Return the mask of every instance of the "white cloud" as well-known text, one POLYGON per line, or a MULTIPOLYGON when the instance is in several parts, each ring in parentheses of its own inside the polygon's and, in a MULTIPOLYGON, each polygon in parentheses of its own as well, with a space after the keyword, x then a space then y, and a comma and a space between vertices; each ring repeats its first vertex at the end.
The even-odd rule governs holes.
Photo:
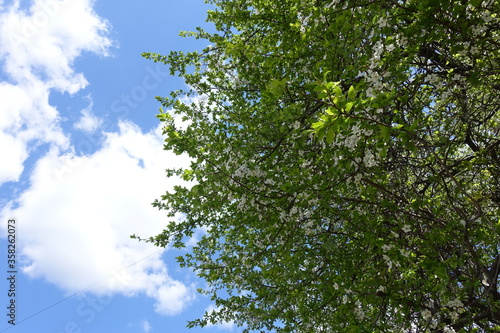
POLYGON ((59 126, 59 116, 56 109, 48 104, 48 92, 39 82, 16 85, 3 82, 0 85, 0 128, 0 137, 2 144, 0 148, 0 154, 4 162, 0 164, 0 184, 9 181, 17 181, 23 170, 23 164, 31 150, 42 143, 50 143, 62 149, 68 149, 69 141, 59 126))
MULTIPOLYGON (((153 246, 130 239, 129 235, 136 233, 146 237, 158 234, 167 222, 164 212, 153 209, 150 203, 172 186, 171 180, 165 178, 166 167, 179 167, 187 163, 187 158, 163 151, 163 140, 160 127, 149 133, 142 133, 138 127, 130 123, 122 122, 118 133, 105 133, 104 143, 101 149, 89 156, 76 156, 68 135, 60 126, 61 117, 57 109, 49 103, 49 96, 54 90, 74 94, 86 87, 88 83, 83 74, 74 71, 74 60, 86 51, 107 57, 111 42, 106 36, 110 27, 92 9, 93 0, 33 0, 29 8, 22 8, 18 0, 6 6, 0 1, 0 65, 7 82, 0 82, 0 150, 0 186, 7 181, 18 181, 23 171, 25 161, 36 147, 48 143, 48 153, 37 161, 31 174, 29 188, 0 211, 0 218, 16 217, 22 234, 18 242, 24 264, 23 272, 34 278, 41 278, 57 286, 70 294, 91 286, 88 291, 97 294, 113 294, 136 295, 142 293, 156 300, 155 311, 168 315, 179 313, 193 298, 192 286, 187 286, 171 277, 161 257, 163 252, 153 246)), ((96 131, 100 121, 91 113, 91 102, 74 128, 89 132, 96 131)))
POLYGON ((178 281, 171 281, 170 283, 163 285, 158 289, 154 290, 152 296, 156 298, 157 302, 155 305, 155 312, 166 315, 174 315, 179 313, 183 311, 186 306, 194 299, 194 293, 193 288, 191 288, 178 281))
POLYGON ((91 98, 87 97, 89 104, 86 108, 81 111, 82 117, 72 126, 76 129, 78 129, 88 133, 93 133, 102 123, 101 119, 92 114, 92 110, 93 102, 91 98))
POLYGON ((144 333, 148 333, 152 330, 152 326, 151 325, 147 319, 144 319, 142 323, 142 328, 144 332, 144 333))
POLYGON ((4 74, 9 78, 9 82, 0 82, 0 138, 4 143, 0 148, 0 155, 5 163, 0 164, 0 185, 8 181, 18 181, 24 167, 24 163, 31 151, 39 145, 47 143, 62 150, 69 149, 69 139, 60 127, 60 117, 56 109, 49 104, 49 94, 52 89, 62 92, 75 93, 86 86, 87 82, 82 73, 76 73, 72 67, 75 59, 85 51, 90 51, 106 56, 111 42, 106 36, 108 29, 107 23, 96 15, 92 8, 92 0, 34 0, 29 9, 21 8, 20 1, 15 1, 8 6, 1 6, 0 12, 0 63, 4 74))
POLYGON ((26 262, 23 271, 32 277, 42 278, 56 285, 70 293, 78 291, 113 273, 114 277, 91 287, 89 291, 99 294, 121 293, 127 295, 142 293, 156 300, 155 310, 162 314, 171 315, 179 313, 193 298, 193 288, 171 278, 157 248, 129 238, 134 233, 146 237, 159 234, 167 222, 164 212, 152 209, 151 202, 173 186, 174 180, 165 178, 165 169, 170 166, 181 167, 189 163, 186 157, 163 151, 163 140, 160 127, 150 133, 142 133, 138 127, 130 123, 121 122, 119 133, 106 133, 103 148, 90 156, 61 155, 59 150, 55 148, 37 162, 30 179, 31 186, 17 200, 18 207, 13 210, 14 202, 10 203, 0 215, 4 220, 8 216, 16 217, 23 236, 19 240, 23 257, 26 262))
POLYGON ((95 13, 92 8, 92 0, 34 0, 28 10, 21 9, 18 1, 1 12, 0 41, 3 46, 0 55, 5 60, 4 71, 12 77, 16 82, 31 81, 35 78, 42 79, 52 88, 73 93, 85 86, 87 82, 81 73, 75 73, 72 67, 74 60, 84 51, 89 51, 105 55, 112 42, 105 36, 108 31, 108 24, 95 13))

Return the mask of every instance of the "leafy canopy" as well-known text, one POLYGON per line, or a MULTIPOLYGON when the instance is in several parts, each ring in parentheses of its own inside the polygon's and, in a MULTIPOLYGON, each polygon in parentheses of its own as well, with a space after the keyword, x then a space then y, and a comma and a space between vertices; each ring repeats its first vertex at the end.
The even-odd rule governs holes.
POLYGON ((168 65, 172 74, 183 77, 189 88, 172 92, 170 97, 159 98, 164 108, 157 117, 165 124, 166 148, 193 158, 189 169, 169 170, 168 176, 180 175, 195 186, 178 186, 153 204, 173 217, 181 212, 183 221, 172 221, 162 233, 148 240, 161 247, 171 244, 181 249, 196 230, 205 230, 204 236, 179 259, 180 265, 193 268, 208 283, 203 292, 210 294, 218 309, 190 323, 189 327, 230 320, 250 330, 293 332, 500 332, 499 254, 500 92, 500 5, 498 1, 408 0, 209 0, 215 8, 207 14, 217 32, 209 33, 201 29, 184 35, 208 40, 210 47, 189 53, 173 52, 166 56, 146 52, 145 57, 168 65), (171 110, 189 122, 185 128, 176 127, 171 110))

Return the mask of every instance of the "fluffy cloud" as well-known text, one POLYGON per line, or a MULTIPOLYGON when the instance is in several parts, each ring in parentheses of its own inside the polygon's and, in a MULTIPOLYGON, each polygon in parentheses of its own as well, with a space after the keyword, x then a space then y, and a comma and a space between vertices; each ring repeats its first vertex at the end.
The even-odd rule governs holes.
POLYGON ((82 117, 72 126, 76 129, 89 133, 95 132, 98 127, 102 124, 102 120, 92 114, 92 109, 93 103, 92 99, 88 96, 87 98, 89 102, 89 104, 86 108, 81 111, 82 117))
POLYGON ((72 154, 62 154, 55 148, 37 162, 30 179, 31 186, 15 202, 11 202, 1 214, 3 219, 9 216, 16 216, 23 237, 19 241, 25 263, 23 271, 30 276, 45 279, 70 293, 78 291, 106 277, 114 276, 88 289, 97 294, 121 293, 127 295, 142 293, 157 300, 155 308, 161 314, 171 315, 179 313, 193 297, 192 288, 171 278, 164 263, 161 259, 162 252, 150 244, 140 243, 128 237, 135 233, 145 236, 155 235, 161 231, 166 222, 163 212, 152 209, 151 202, 173 186, 173 180, 164 177, 164 170, 173 164, 177 167, 186 166, 188 158, 163 151, 163 140, 159 126, 154 132, 144 133, 132 123, 122 122, 118 133, 106 133, 103 148, 89 156, 76 156, 72 154))
POLYGON ((52 89, 73 94, 86 86, 87 82, 82 73, 76 73, 72 66, 75 59, 85 51, 95 52, 101 55, 107 55, 111 42, 106 36, 108 29, 107 23, 96 15, 92 8, 92 0, 34 0, 30 8, 22 8, 19 0, 0 8, 0 61, 3 73, 8 80, 0 83, 0 141, 4 143, 0 147, 0 154, 5 162, 0 165, 0 185, 9 181, 18 181, 24 167, 24 163, 31 151, 41 144, 47 143, 62 150, 69 149, 69 139, 60 127, 60 116, 55 108, 49 104, 49 94, 52 89))
POLYGON ((154 289, 152 296, 156 298, 157 302, 155 305, 155 312, 165 315, 174 315, 179 313, 183 311, 188 303, 194 298, 194 289, 189 287, 178 281, 171 281, 170 283, 162 285, 159 289, 154 289))
MULTIPOLYGON (((92 10, 93 0, 33 0, 30 7, 22 7, 19 0, 6 5, 0 0, 0 64, 4 81, 0 83, 0 156, 0 186, 6 182, 19 180, 27 159, 38 146, 46 145, 48 152, 37 160, 29 176, 29 187, 19 196, 9 202, 0 210, 0 219, 16 217, 22 237, 18 240, 24 273, 34 278, 41 278, 57 286, 70 294, 84 289, 97 295, 110 295, 118 293, 128 295, 144 294, 156 300, 155 308, 160 314, 172 315, 181 311, 193 298, 193 288, 171 277, 162 258, 163 250, 128 238, 132 234, 138 234, 145 237, 158 234, 166 223, 165 213, 152 209, 151 202, 172 187, 172 180, 165 177, 165 168, 180 167, 188 163, 187 158, 163 151, 163 140, 160 127, 146 134, 131 122, 120 122, 118 132, 105 133, 101 147, 93 154, 80 156, 74 152, 87 141, 71 142, 69 134, 61 128, 61 116, 56 107, 49 103, 49 95, 53 90, 74 95, 88 84, 83 74, 76 72, 73 65, 76 58, 86 51, 107 57, 111 42, 107 37, 108 24, 92 10)), ((87 133, 97 132, 102 121, 92 113, 91 99, 80 120, 72 126, 87 133)), ((151 330, 150 326, 144 326, 145 331, 151 330)))
POLYGON ((87 83, 82 73, 74 73, 72 65, 75 59, 84 51, 89 51, 105 55, 112 42, 105 36, 108 30, 108 24, 93 11, 91 0, 34 0, 29 10, 20 7, 20 1, 16 1, 1 12, 0 41, 3 46, 0 55, 4 60, 4 70, 15 82, 31 81, 40 78, 52 88, 73 93, 84 87, 87 83))

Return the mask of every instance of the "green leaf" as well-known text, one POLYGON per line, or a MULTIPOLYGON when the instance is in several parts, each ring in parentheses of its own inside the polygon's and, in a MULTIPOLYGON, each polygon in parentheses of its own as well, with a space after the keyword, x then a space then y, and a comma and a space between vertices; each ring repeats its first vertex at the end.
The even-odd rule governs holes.
POLYGON ((330 126, 328 129, 326 136, 326 142, 329 144, 331 144, 333 141, 335 137, 335 130, 334 126, 330 126))
POLYGON ((345 111, 348 112, 351 110, 354 105, 354 102, 350 102, 346 103, 345 107, 345 111))
POLYGON ((313 129, 317 131, 318 130, 324 126, 324 122, 323 121, 319 121, 317 122, 316 122, 311 125, 313 129))
POLYGON ((354 86, 350 86, 349 90, 348 91, 348 99, 352 101, 355 100, 356 96, 356 92, 354 86))

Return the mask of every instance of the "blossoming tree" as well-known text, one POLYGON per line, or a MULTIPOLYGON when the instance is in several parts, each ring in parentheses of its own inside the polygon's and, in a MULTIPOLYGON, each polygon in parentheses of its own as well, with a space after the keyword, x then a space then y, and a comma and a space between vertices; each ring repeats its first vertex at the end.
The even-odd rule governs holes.
POLYGON ((217 309, 194 321, 189 326, 231 321, 250 330, 290 332, 500 332, 500 295, 498 285, 500 261, 499 181, 500 167, 500 4, 495 0, 415 0, 209 0, 214 6, 207 19, 215 24, 214 32, 199 30, 185 35, 208 40, 209 46, 197 52, 163 55, 148 53, 144 57, 169 65, 172 74, 185 78, 188 89, 172 92, 170 97, 158 98, 164 107, 158 116, 165 126, 166 148, 192 157, 190 169, 168 170, 168 176, 179 175, 192 184, 180 185, 153 204, 173 217, 181 213, 182 221, 173 220, 160 235, 148 239, 159 246, 173 245, 181 248, 196 231, 204 234, 179 260, 182 266, 193 268, 208 283, 203 292, 211 295, 217 309), (181 114, 186 121, 184 128, 175 125, 173 114, 181 114))

